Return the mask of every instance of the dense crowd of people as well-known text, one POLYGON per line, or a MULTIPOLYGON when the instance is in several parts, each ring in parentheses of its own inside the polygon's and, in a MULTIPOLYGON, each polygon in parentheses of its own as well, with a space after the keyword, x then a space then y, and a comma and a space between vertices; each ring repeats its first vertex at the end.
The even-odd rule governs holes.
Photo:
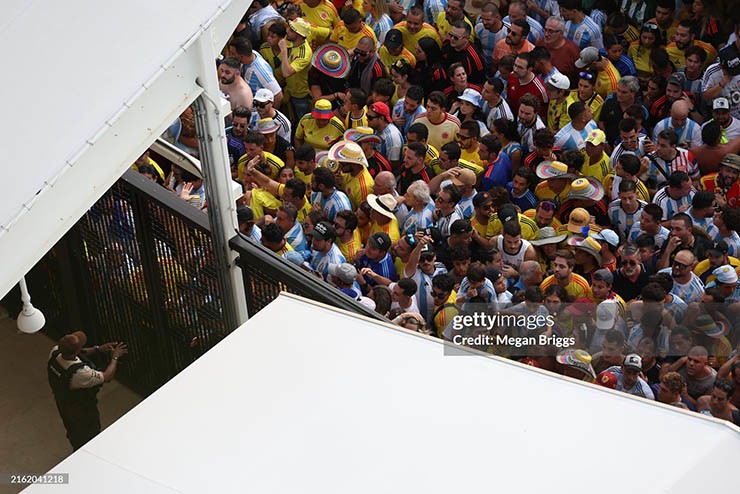
MULTIPOLYGON (((335 285, 338 289, 407 328, 639 396, 740 423, 740 234, 740 4, 731 1, 631 0, 426 1, 344 0, 305 0, 294 2, 253 1, 217 64, 220 88, 233 110, 226 123, 233 178, 244 186, 237 213, 242 234, 335 285), (526 325, 496 315, 538 321, 526 325)), ((198 208, 208 206, 202 181, 183 173, 168 179, 146 154, 137 163, 138 170, 167 185, 198 208)), ((188 111, 167 131, 169 139, 197 156, 192 112, 188 111)))

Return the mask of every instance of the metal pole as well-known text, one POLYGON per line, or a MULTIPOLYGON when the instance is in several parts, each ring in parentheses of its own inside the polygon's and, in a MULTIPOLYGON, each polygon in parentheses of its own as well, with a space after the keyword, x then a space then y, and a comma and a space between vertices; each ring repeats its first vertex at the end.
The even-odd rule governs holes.
POLYGON ((214 255, 218 267, 218 278, 222 288, 222 298, 225 323, 233 330, 247 320, 248 316, 241 270, 236 263, 237 254, 229 249, 228 242, 238 229, 235 199, 232 189, 232 181, 224 128, 224 113, 218 103, 221 99, 215 63, 216 56, 211 28, 192 46, 198 53, 199 75, 196 82, 203 88, 203 92, 196 100, 193 105, 196 128, 196 134, 199 140, 200 160, 204 176, 208 205, 208 213, 213 237, 214 255))

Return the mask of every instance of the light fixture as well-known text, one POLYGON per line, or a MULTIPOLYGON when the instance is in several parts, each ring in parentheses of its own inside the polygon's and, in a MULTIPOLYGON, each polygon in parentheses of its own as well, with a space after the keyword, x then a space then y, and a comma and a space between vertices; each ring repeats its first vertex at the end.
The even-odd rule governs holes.
POLYGON ((35 333, 42 329, 45 324, 45 317, 42 312, 34 307, 31 303, 30 295, 27 288, 25 277, 20 280, 19 285, 21 292, 21 299, 23 303, 23 308, 17 319, 17 327, 20 332, 30 334, 35 333))

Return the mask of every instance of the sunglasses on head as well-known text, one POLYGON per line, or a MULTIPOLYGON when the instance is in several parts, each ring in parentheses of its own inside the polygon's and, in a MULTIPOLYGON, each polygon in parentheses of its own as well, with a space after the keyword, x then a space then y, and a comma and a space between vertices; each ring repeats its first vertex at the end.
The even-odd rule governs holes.
POLYGON ((585 72, 579 72, 579 77, 590 81, 594 79, 594 74, 587 72, 583 71, 585 72))
POLYGON ((553 202, 549 201, 543 201, 541 202, 540 203, 540 208, 546 211, 553 211, 556 209, 556 205, 553 202))

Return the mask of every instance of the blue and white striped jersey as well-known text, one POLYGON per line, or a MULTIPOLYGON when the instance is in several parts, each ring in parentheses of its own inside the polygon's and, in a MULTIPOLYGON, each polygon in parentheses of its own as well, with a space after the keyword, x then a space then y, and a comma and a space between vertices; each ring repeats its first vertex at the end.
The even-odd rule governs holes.
POLYGON ((507 101, 502 97, 499 102, 495 107, 491 108, 486 100, 483 104, 482 113, 487 116, 486 119, 486 124, 489 130, 493 128, 493 123, 496 119, 503 118, 511 121, 515 121, 515 117, 507 101))
POLYGON ((332 243, 330 250, 325 254, 315 251, 314 250, 311 257, 310 266, 311 268, 320 273, 326 278, 328 275, 328 268, 329 264, 341 264, 346 262, 346 260, 338 246, 332 243))
POLYGON ((280 93, 282 89, 275 77, 271 67, 267 61, 261 55, 257 50, 253 51, 254 61, 250 64, 246 65, 242 65, 241 73, 243 78, 250 87, 253 93, 256 93, 258 89, 263 88, 269 89, 274 94, 280 93))
MULTIPOLYGON (((692 272, 691 274, 691 278, 686 284, 680 284, 674 278, 674 284, 671 293, 680 298, 686 303, 699 302, 705 291, 705 286, 701 279, 692 272)), ((669 267, 657 271, 660 273, 666 273, 670 275, 673 269, 669 267)))
POLYGON ((600 49, 604 48, 602 35, 599 27, 594 20, 585 15, 583 22, 577 24, 572 21, 567 21, 565 25, 565 36, 576 44, 581 50, 587 47, 592 46, 600 49))
POLYGON ((683 127, 676 127, 673 125, 671 117, 667 117, 656 124, 653 134, 654 141, 657 142, 659 134, 663 131, 669 129, 673 129, 678 135, 678 146, 688 148, 702 145, 701 130, 701 126, 696 122, 691 119, 687 119, 683 127))
POLYGON ((740 253, 740 236, 735 230, 727 237, 722 237, 718 229, 715 225, 711 225, 711 227, 707 229, 707 231, 711 238, 715 241, 723 240, 727 243, 728 249, 728 255, 733 257, 737 257, 740 253))
POLYGON ((379 152, 390 161, 400 161, 404 143, 404 138, 400 130, 391 122, 385 129, 378 134, 381 138, 381 142, 379 148, 379 152))
MULTIPOLYGON (((542 40, 544 37, 544 30, 543 26, 538 21, 531 17, 527 15, 526 20, 530 27, 530 32, 528 35, 528 39, 531 43, 536 45, 538 41, 542 40)), ((502 19, 504 23, 510 25, 512 21, 508 15, 502 19)))
MULTIPOLYGON (((670 232, 671 231, 661 225, 659 233, 654 236, 655 244, 659 249, 669 236, 670 232)), ((629 241, 634 243, 640 234, 647 233, 640 230, 640 221, 636 221, 632 226, 629 233, 628 238, 629 241)))
MULTIPOLYGON (((288 142, 292 142, 291 137, 291 131, 292 125, 289 119, 282 113, 279 110, 275 109, 275 116, 272 117, 275 122, 280 126, 277 131, 277 134, 288 142)), ((261 118, 257 111, 253 111, 251 115, 249 124, 248 125, 249 130, 256 131, 257 127, 257 123, 261 118)))
POLYGON ((313 192, 311 203, 314 204, 319 203, 328 218, 333 222, 338 212, 345 210, 353 210, 348 196, 343 192, 335 189, 334 193, 326 199, 320 192, 313 192))
POLYGON ((637 210, 633 213, 628 213, 622 208, 621 199, 616 199, 609 204, 608 211, 608 216, 614 230, 619 236, 621 240, 627 238, 632 227, 640 218, 644 207, 648 204, 642 200, 638 200, 639 206, 637 210))
POLYGON ((528 127, 519 122, 517 125, 518 132, 520 136, 520 145, 521 143, 523 157, 525 157, 535 149, 533 141, 533 135, 536 130, 547 127, 538 115, 535 122, 532 126, 528 127))
POLYGON ((591 131, 598 129, 597 124, 591 119, 586 125, 583 130, 577 130, 573 128, 572 123, 569 123, 557 132, 555 136, 555 142, 554 146, 559 148, 563 151, 572 150, 570 149, 581 150, 585 149, 585 140, 591 131))
POLYGON ((690 206, 693 198, 696 192, 696 189, 692 187, 689 194, 678 199, 673 199, 668 193, 668 187, 667 185, 657 191, 652 202, 660 206, 663 211, 663 220, 671 219, 676 214, 680 212, 679 208, 685 205, 690 206))
POLYGON ((416 232, 432 226, 434 222, 433 213, 435 208, 433 202, 429 202, 424 209, 420 211, 410 210, 403 220, 401 231, 401 235, 409 234, 413 234, 416 232))
POLYGON ((501 28, 498 32, 493 32, 486 29, 480 19, 474 27, 475 36, 480 42, 481 47, 485 56, 485 63, 487 68, 490 69, 492 64, 492 56, 497 42, 506 38, 509 30, 510 24, 504 22, 501 28))
MULTIPOLYGON (((424 21, 432 26, 436 26, 436 20, 439 13, 444 12, 446 8, 447 0, 425 0, 423 5, 424 15, 424 21)), ((415 3, 414 0, 408 0, 409 7, 404 7, 404 12, 407 13, 411 5, 415 3)), ((406 2, 402 0, 401 4, 405 6, 406 2)))

